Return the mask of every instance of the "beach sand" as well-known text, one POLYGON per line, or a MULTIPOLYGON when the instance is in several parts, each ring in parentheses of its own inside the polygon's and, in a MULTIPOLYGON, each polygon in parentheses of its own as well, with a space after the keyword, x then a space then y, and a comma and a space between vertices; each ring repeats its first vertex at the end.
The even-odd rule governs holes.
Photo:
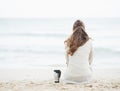
POLYGON ((91 81, 86 83, 74 84, 65 84, 63 80, 63 75, 65 70, 65 66, 57 66, 53 65, 55 66, 47 66, 39 68, 0 68, 0 91, 120 91, 120 68, 95 68, 93 71, 93 77, 91 81), (62 75, 60 81, 60 83, 54 83, 53 70, 55 69, 60 69, 62 71, 62 75))

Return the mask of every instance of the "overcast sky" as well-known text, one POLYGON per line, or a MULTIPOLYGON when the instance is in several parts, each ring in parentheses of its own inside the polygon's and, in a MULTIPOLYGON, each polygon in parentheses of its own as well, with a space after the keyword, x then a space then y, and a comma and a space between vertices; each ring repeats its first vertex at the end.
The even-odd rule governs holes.
POLYGON ((120 0, 0 0, 0 17, 18 17, 31 18, 36 17, 34 18, 43 17, 120 17, 120 0))

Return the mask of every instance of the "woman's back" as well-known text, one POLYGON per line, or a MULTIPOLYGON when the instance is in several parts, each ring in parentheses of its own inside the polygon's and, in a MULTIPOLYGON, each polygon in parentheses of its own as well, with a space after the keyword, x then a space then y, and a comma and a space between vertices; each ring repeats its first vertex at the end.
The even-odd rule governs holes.
POLYGON ((69 57, 69 64, 66 71, 65 76, 65 81, 69 83, 69 82, 72 83, 81 82, 89 80, 91 78, 92 72, 89 64, 91 60, 92 56, 91 54, 93 50, 92 49, 92 42, 90 38, 84 45, 79 47, 76 51, 73 56, 69 56, 71 55, 67 56, 69 57))
POLYGON ((91 50, 92 46, 92 43, 91 42, 93 41, 89 40, 85 43, 85 44, 77 49, 73 56, 69 56, 69 59, 70 63, 79 63, 80 65, 84 64, 88 64, 89 66, 88 62, 89 64, 88 58, 89 60, 89 54, 91 50))

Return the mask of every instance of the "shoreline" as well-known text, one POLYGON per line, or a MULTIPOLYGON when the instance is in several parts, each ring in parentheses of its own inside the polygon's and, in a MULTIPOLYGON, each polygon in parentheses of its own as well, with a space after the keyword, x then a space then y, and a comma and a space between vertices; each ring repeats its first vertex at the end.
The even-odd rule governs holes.
POLYGON ((48 66, 37 68, 0 68, 0 91, 76 91, 74 90, 79 91, 119 91, 120 89, 120 68, 96 68, 93 70, 94 74, 93 73, 93 78, 90 82, 86 83, 74 84, 65 84, 63 81, 63 75, 65 70, 65 66, 63 65, 50 65, 52 66, 48 66), (59 69, 62 71, 61 80, 60 78, 60 83, 54 83, 53 70, 55 69, 59 69))
MULTIPOLYGON (((49 80, 54 79, 53 74, 54 74, 53 70, 56 69, 57 69, 61 70, 62 74, 61 73, 61 78, 63 78, 64 72, 66 68, 66 65, 42 65, 39 67, 10 67, 4 68, 6 67, 0 67, 0 82, 4 81, 5 79, 5 81, 16 80, 36 80, 34 79, 42 81, 45 80, 49 80), (49 73, 49 77, 48 75, 49 73)), ((112 79, 115 79, 120 78, 120 67, 111 67, 113 66, 107 67, 98 67, 94 66, 92 67, 93 73, 93 78, 96 79, 110 79, 108 80, 112 79)))

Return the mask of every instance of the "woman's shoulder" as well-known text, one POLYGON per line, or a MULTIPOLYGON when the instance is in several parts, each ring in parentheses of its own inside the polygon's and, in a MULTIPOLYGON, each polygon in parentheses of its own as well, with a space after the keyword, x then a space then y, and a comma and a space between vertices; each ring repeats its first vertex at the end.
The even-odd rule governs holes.
POLYGON ((90 37, 88 41, 92 42, 94 40, 91 38, 90 37))
POLYGON ((93 45, 93 39, 89 39, 87 42, 88 45, 92 47, 93 45))
POLYGON ((84 45, 92 42, 92 39, 88 39, 85 43, 84 45))
POLYGON ((93 40, 93 39, 90 38, 87 42, 88 43, 92 44, 93 40))
POLYGON ((94 40, 90 39, 82 46, 91 46, 93 41, 94 40))

